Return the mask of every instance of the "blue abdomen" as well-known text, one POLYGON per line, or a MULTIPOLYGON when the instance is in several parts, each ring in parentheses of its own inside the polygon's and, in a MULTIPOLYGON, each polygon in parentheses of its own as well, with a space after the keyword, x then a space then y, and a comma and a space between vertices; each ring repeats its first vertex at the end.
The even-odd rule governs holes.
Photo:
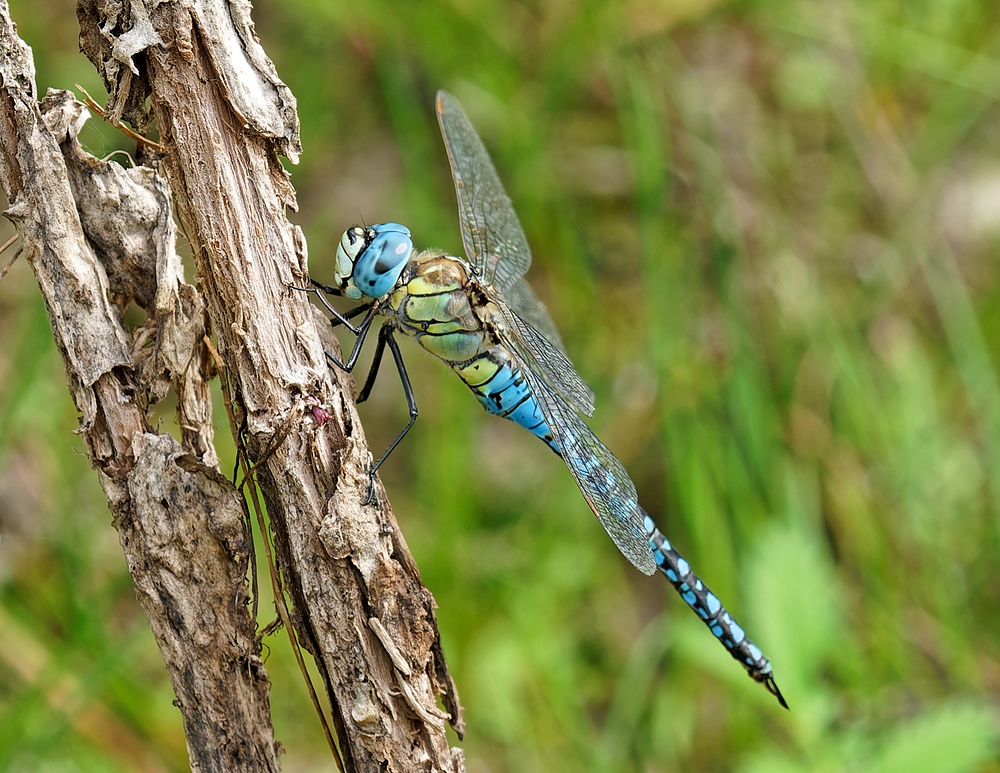
POLYGON ((551 431, 546 422, 528 384, 519 370, 513 370, 507 361, 500 363, 485 352, 479 357, 460 365, 454 366, 456 371, 471 389, 478 400, 489 413, 512 420, 547 443, 552 450, 559 453, 551 431))

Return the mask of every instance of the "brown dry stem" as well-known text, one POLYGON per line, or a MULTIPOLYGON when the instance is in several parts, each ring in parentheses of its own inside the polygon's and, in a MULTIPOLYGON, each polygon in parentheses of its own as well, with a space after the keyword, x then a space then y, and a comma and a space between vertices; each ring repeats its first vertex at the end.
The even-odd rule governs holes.
POLYGON ((246 2, 80 2, 81 45, 109 87, 108 118, 146 131, 155 120, 165 154, 159 159, 140 147, 138 167, 128 170, 85 154, 75 141, 87 111, 67 93, 52 93, 40 111, 29 51, 17 37, 4 1, 0 0, 0 126, 2 175, 25 252, 44 295, 91 460, 101 477, 136 587, 167 666, 184 722, 193 770, 278 770, 278 746, 271 731, 266 682, 248 602, 249 537, 238 492, 216 467, 207 381, 215 374, 204 336, 214 333, 240 408, 247 451, 264 497, 297 639, 314 655, 329 701, 347 771, 463 771, 462 750, 450 747, 444 725, 464 731, 458 698, 442 654, 431 595, 424 586, 380 486, 375 506, 364 506, 371 459, 352 400, 350 378, 327 369, 316 314, 305 295, 288 289, 307 280, 305 238, 285 217, 295 195, 278 156, 295 160, 299 152, 295 101, 257 42, 246 2), (145 411, 171 388, 177 391, 182 444, 150 428, 145 411), (199 286, 185 285, 174 248, 173 200, 195 253, 199 286), (147 322, 135 332, 123 328, 121 311, 131 302, 147 310, 147 322))

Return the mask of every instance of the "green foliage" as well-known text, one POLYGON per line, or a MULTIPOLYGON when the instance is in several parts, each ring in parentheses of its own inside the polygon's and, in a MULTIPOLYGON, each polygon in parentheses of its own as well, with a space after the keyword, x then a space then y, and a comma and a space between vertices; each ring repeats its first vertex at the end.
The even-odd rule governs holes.
MULTIPOLYGON (((530 279, 560 325, 570 354, 599 397, 593 427, 633 473, 643 504, 769 656, 792 711, 787 714, 735 664, 663 581, 638 577, 598 528, 561 463, 527 433, 484 415, 455 377, 412 346, 404 346, 422 415, 413 432, 384 468, 383 481, 438 608, 445 650, 470 722, 464 746, 470 771, 1000 772, 997 750, 1000 482, 1000 285, 995 257, 1000 241, 999 161, 1000 6, 975 0, 845 0, 841 3, 624 1, 395 3, 261 0, 255 10, 258 34, 298 99, 306 154, 292 172, 316 278, 332 272, 332 249, 343 230, 358 220, 407 222, 418 245, 461 250, 450 179, 431 104, 436 87, 457 94, 491 151, 536 253, 530 279)), ((0 287, 0 607, 0 770, 174 770, 186 765, 180 723, 153 643, 135 602, 99 488, 74 435, 75 417, 27 267, 18 263, 0 287), (95 726, 83 718, 98 708, 106 721, 95 726)), ((75 51, 73 7, 67 0, 18 0, 12 10, 37 58, 40 86, 97 88, 92 69, 75 51)), ((291 769, 332 769, 281 635, 268 639, 276 726, 291 769)), ((373 448, 383 448, 405 420, 405 404, 391 375, 380 382, 362 414, 373 448)), ((106 153, 107 134, 94 121, 92 150, 106 153)))

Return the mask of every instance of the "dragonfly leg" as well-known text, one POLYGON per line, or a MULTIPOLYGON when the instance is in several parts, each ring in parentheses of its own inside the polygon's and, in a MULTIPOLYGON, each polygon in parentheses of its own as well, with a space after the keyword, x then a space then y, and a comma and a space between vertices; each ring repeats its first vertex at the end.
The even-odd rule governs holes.
POLYGON ((376 377, 386 345, 388 346, 392 354, 408 406, 409 414, 409 421, 381 456, 372 466, 370 470, 370 483, 368 496, 364 504, 369 504, 374 498, 374 480, 378 469, 402 440, 412 427, 418 416, 418 411, 414 395, 398 345, 393 336, 393 328, 384 325, 380 330, 378 343, 366 382, 358 397, 359 403, 367 399, 376 377))
POLYGON ((339 291, 335 288, 322 284, 311 279, 310 281, 313 287, 304 288, 291 285, 292 289, 315 295, 333 317, 330 321, 333 328, 343 325, 356 335, 360 335, 364 322, 357 326, 351 324, 350 320, 359 315, 370 310, 377 305, 375 301, 359 305, 345 314, 337 310, 326 298, 326 294, 340 295, 339 291))
MULTIPOLYGON (((366 312, 369 312, 375 302, 370 303, 362 304, 353 309, 345 314, 338 314, 330 320, 332 328, 335 328, 343 324, 353 333, 358 334, 358 329, 346 322, 366 312)), ((323 297, 317 293, 317 297, 323 297)))
POLYGON ((392 334, 388 328, 383 327, 380 332, 370 368, 364 384, 356 399, 356 403, 360 404, 366 401, 369 397, 380 368, 385 349, 387 339, 392 334))
POLYGON ((373 305, 367 309, 367 314, 360 324, 356 327, 347 323, 349 329, 357 335, 352 351, 346 363, 339 360, 328 352, 324 352, 328 361, 346 372, 351 372, 355 366, 359 355, 365 341, 375 315, 378 310, 377 305, 373 305))
MULTIPOLYGON (((337 288, 320 283, 314 279, 310 278, 310 284, 315 288, 325 293, 335 295, 341 295, 341 291, 337 288)), ((304 287, 299 289, 305 289, 304 287)))

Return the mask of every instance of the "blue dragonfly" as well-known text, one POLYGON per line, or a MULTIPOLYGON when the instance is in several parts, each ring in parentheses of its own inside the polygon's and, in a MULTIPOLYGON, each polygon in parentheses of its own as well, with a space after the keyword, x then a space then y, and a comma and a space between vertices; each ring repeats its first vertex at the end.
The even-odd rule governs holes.
POLYGON ((594 394, 572 366, 550 315, 523 278, 532 261, 525 234, 484 145, 455 98, 442 90, 436 95, 436 111, 455 183, 466 260, 437 250, 415 251, 409 230, 398 222, 352 227, 345 232, 338 247, 333 286, 312 281, 312 289, 334 317, 333 325, 344 324, 358 337, 346 362, 327 355, 336 366, 352 371, 375 316, 384 317, 369 374, 357 397, 359 404, 368 398, 387 347, 392 354, 409 408, 409 422, 371 468, 373 494, 375 472, 411 428, 419 412, 394 334, 408 335, 452 368, 488 412, 512 420, 539 438, 564 461, 588 505, 624 556, 645 575, 660 571, 733 657, 787 709, 774 679, 770 663, 639 505, 636 489, 621 463, 579 417, 593 415, 594 394), (348 314, 341 314, 325 298, 326 293, 364 302, 348 314), (350 321, 364 314, 358 326, 350 321))

